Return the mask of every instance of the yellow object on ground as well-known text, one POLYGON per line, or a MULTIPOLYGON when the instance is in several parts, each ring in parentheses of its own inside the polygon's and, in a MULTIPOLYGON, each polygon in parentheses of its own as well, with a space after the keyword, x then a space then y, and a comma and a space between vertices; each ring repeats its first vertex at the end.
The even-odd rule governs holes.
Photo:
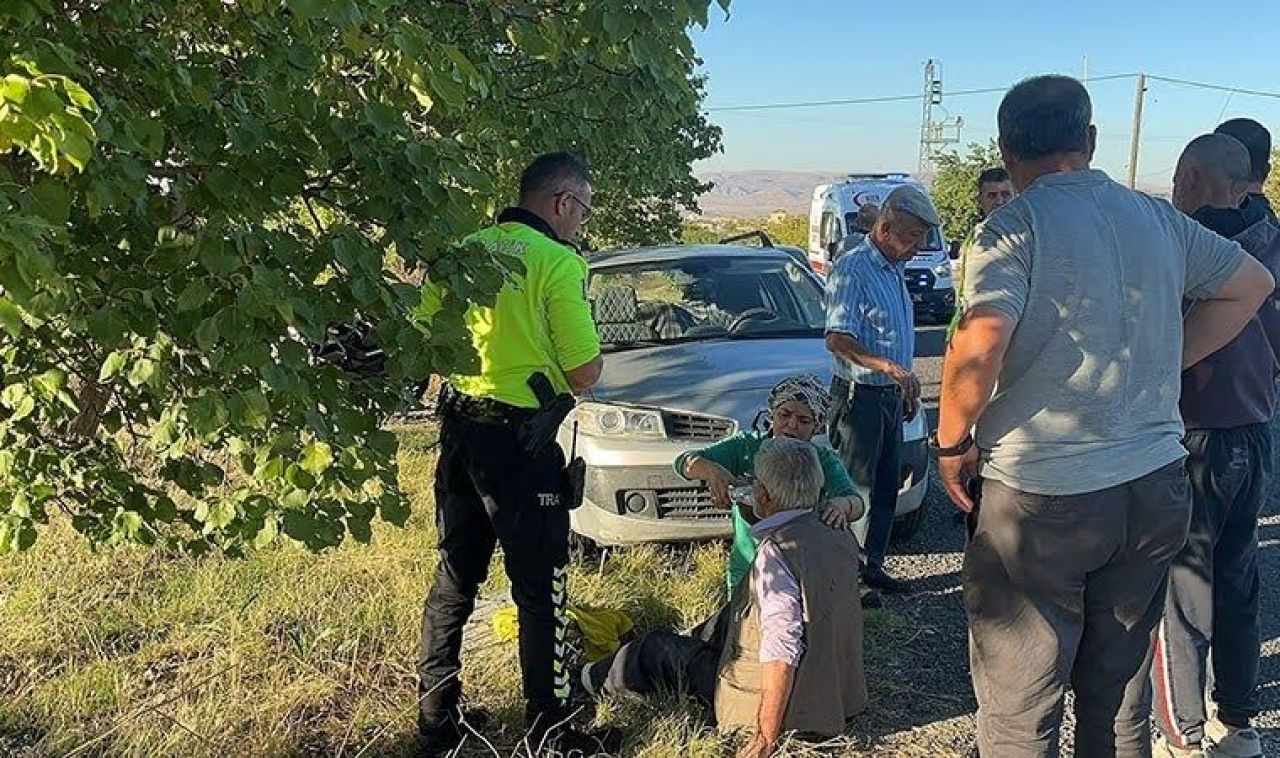
MULTIPOLYGON (((594 608, 571 604, 567 610, 569 618, 576 624, 583 638, 586 658, 590 661, 596 661, 615 651, 621 646, 624 637, 630 633, 634 627, 633 622, 625 612, 613 609, 594 608)), ((502 642, 516 642, 519 628, 517 610, 514 606, 506 606, 494 613, 492 620, 492 626, 496 637, 502 642)))

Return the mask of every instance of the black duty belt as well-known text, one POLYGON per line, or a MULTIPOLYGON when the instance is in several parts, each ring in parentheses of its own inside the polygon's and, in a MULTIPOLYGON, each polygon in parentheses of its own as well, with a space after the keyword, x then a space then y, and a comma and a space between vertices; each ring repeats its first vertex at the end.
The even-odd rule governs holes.
POLYGON ((443 413, 458 416, 477 423, 493 425, 516 425, 526 420, 535 412, 531 409, 520 408, 491 398, 479 398, 462 393, 447 384, 441 391, 439 407, 443 413))

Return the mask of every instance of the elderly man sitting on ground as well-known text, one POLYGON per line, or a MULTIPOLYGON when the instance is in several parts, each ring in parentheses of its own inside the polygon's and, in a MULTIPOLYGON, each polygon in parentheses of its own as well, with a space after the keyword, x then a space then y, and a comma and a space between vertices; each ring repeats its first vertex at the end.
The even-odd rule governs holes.
POLYGON ((713 711, 721 731, 743 730, 752 734, 739 755, 772 756, 784 731, 811 738, 828 738, 842 733, 848 720, 863 710, 866 698, 862 651, 862 617, 856 576, 857 544, 849 531, 826 528, 815 511, 823 485, 823 473, 816 449, 808 442, 786 438, 765 440, 755 459, 754 508, 759 519, 752 529, 760 544, 748 580, 739 584, 729 605, 691 637, 655 629, 606 658, 583 668, 582 683, 590 694, 644 694, 685 689, 713 711))

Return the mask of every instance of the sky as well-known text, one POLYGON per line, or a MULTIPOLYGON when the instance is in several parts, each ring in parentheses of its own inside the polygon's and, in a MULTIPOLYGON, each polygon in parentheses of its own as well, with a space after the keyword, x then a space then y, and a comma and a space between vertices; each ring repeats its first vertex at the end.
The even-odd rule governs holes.
MULTIPOLYGON (((1035 73, 1062 73, 1084 78, 1086 57, 1090 78, 1140 72, 1213 84, 1280 93, 1280 2, 1206 3, 1187 0, 1111 0, 968 2, 941 0, 872 3, 846 0, 732 0, 728 19, 714 2, 707 30, 695 28, 693 39, 709 81, 705 106, 712 121, 723 128, 723 152, 697 165, 699 171, 765 169, 831 172, 917 170, 922 101, 720 113, 716 107, 923 94, 925 59, 940 60, 944 89, 943 106, 936 115, 963 117, 963 143, 992 140, 1000 94, 946 97, 945 92, 1006 86, 1035 73)), ((1138 184, 1153 190, 1167 189, 1181 147, 1228 117, 1249 116, 1271 127, 1280 144, 1280 97, 1268 98, 1148 81, 1138 166, 1138 184)), ((1100 139, 1095 165, 1122 181, 1127 171, 1136 78, 1089 82, 1100 139)))

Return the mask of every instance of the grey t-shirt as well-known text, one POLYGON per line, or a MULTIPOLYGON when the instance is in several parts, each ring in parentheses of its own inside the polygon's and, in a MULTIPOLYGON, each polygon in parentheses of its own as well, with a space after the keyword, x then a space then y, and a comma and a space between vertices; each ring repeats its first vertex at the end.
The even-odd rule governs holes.
POLYGON ((1241 264, 1246 254, 1238 245, 1207 230, 1163 201, 1125 188, 1097 169, 1047 174, 981 224, 967 256, 964 296, 965 309, 988 306, 1017 322, 992 399, 977 424, 976 437, 985 459, 982 473, 1026 493, 1066 495, 1096 491, 1135 480, 1186 455, 1180 441, 1183 429, 1178 407, 1181 368, 1183 300, 1211 298, 1241 264))

